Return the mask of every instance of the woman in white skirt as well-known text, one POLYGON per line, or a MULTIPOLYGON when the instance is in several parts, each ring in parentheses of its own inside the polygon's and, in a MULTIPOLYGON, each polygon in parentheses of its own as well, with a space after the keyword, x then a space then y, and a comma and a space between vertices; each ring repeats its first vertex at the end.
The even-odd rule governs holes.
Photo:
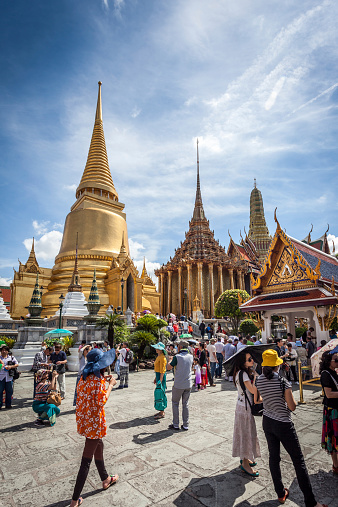
POLYGON ((235 414, 232 457, 240 457, 241 470, 249 475, 253 477, 258 477, 260 473, 253 468, 257 465, 256 458, 261 456, 254 417, 251 412, 251 408, 245 397, 243 390, 240 384, 240 375, 243 375, 243 379, 247 395, 251 404, 259 402, 259 394, 255 385, 257 374, 254 369, 254 362, 250 353, 246 353, 243 349, 243 353, 239 354, 236 363, 234 371, 234 382, 238 391, 238 396, 235 414))

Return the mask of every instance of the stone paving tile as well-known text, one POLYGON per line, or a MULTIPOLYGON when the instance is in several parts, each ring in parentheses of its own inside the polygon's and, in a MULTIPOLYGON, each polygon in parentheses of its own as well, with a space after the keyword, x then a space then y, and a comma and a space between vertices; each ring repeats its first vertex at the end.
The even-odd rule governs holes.
POLYGON ((176 464, 171 464, 157 469, 135 478, 128 481, 128 482, 142 492, 154 502, 158 502, 178 491, 189 484, 194 478, 194 474, 176 464))
POLYGON ((236 506, 260 491, 265 489, 253 479, 230 471, 231 472, 224 472, 212 477, 206 477, 194 482, 185 488, 185 492, 189 493, 192 497, 200 501, 203 506, 210 507, 231 507, 236 506))
POLYGON ((154 468, 165 465, 169 463, 173 463, 182 460, 186 456, 190 455, 192 451, 173 442, 168 443, 166 442, 157 444, 143 450, 135 455, 140 458, 149 464, 154 468))
MULTIPOLYGON (((106 407, 108 430, 105 442, 105 458, 108 471, 120 474, 120 480, 117 485, 104 492, 93 460, 84 492, 85 504, 89 507, 105 507, 109 505, 132 507, 155 505, 159 507, 235 506, 242 507, 276 507, 277 504, 268 467, 268 452, 260 418, 256 420, 262 455, 258 460, 259 478, 255 480, 245 476, 238 468, 238 458, 231 457, 234 416, 237 394, 232 384, 219 380, 214 388, 190 396, 190 432, 172 432, 167 429, 172 417, 170 398, 172 384, 169 380, 168 405, 165 419, 157 422, 153 418, 153 371, 144 371, 131 375, 130 389, 113 391, 106 407)), ((0 477, 5 485, 0 496, 0 507, 68 507, 79 465, 85 439, 77 434, 74 408, 72 404, 76 375, 67 373, 67 396, 61 406, 61 414, 53 428, 36 428, 33 423, 36 417, 31 408, 32 378, 31 374, 23 374, 15 389, 14 408, 10 411, 2 410, 0 416, 0 477), (21 483, 13 477, 22 477, 21 483)), ((308 403, 297 408, 294 419, 316 496, 331 507, 337 507, 337 478, 332 475, 330 457, 320 449, 322 407, 319 393, 308 389, 304 396, 308 403), (316 394, 318 401, 311 399, 316 394)), ((292 497, 287 506, 305 506, 289 456, 282 450, 281 468, 285 484, 291 486, 292 497)))

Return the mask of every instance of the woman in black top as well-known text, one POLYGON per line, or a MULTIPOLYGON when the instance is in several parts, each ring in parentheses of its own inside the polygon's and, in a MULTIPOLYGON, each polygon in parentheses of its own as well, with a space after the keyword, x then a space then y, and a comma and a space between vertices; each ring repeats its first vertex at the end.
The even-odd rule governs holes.
POLYGON ((322 439, 321 446, 331 455, 333 464, 333 473, 338 475, 338 392, 338 375, 336 371, 338 367, 338 346, 334 349, 323 353, 320 365, 321 382, 324 392, 324 399, 322 439))

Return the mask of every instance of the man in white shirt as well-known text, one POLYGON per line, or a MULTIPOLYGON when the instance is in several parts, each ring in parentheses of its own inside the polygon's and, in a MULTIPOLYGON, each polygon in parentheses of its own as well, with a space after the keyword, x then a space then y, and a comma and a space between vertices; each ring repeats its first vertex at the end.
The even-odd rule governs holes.
POLYGON ((224 346, 221 340, 221 337, 219 337, 215 345, 217 361, 218 364, 216 370, 216 378, 221 378, 222 376, 222 369, 224 357, 224 346))
POLYGON ((213 337, 210 341, 210 343, 207 347, 207 348, 209 355, 210 372, 212 381, 213 385, 214 383, 214 377, 216 369, 217 363, 217 359, 215 343, 215 339, 213 337))
POLYGON ((242 348, 246 346, 246 341, 248 340, 244 339, 246 338, 240 337, 237 346, 237 351, 238 351, 242 348))
POLYGON ((127 345, 129 345, 125 342, 122 344, 123 348, 119 349, 118 347, 116 350, 116 354, 117 352, 120 362, 120 384, 118 388, 118 389, 127 388, 128 388, 129 370, 129 363, 126 363, 125 361, 128 350, 127 345))

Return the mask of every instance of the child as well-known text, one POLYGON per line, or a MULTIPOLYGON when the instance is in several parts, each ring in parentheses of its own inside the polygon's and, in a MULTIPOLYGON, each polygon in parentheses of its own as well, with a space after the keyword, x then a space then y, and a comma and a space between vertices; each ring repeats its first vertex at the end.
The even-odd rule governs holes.
POLYGON ((194 361, 195 379, 195 384, 198 390, 200 390, 202 381, 201 374, 201 369, 200 367, 198 358, 195 358, 194 361))

